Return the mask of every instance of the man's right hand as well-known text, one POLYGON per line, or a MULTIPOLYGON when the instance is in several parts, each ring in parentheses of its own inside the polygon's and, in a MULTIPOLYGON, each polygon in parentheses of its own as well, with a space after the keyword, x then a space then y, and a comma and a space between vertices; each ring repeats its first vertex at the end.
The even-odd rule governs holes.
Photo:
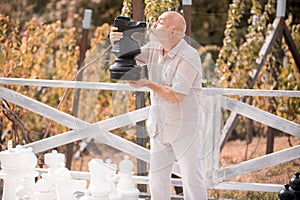
POLYGON ((111 44, 113 44, 118 41, 122 39, 123 37, 123 32, 118 32, 117 30, 119 29, 116 27, 111 27, 111 31, 109 36, 111 44))

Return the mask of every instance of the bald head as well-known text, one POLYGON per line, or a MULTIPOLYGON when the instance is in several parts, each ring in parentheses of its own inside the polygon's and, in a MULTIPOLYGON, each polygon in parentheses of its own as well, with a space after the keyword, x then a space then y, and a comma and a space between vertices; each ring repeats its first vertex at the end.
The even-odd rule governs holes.
POLYGON ((174 29, 178 32, 183 36, 184 36, 186 29, 186 22, 183 16, 178 13, 178 12, 173 11, 169 11, 164 13, 160 16, 160 17, 164 18, 167 22, 169 26, 169 28, 174 29))
POLYGON ((186 28, 186 24, 185 20, 182 15, 176 12, 172 11, 168 11, 160 15, 158 19, 153 25, 152 29, 152 33, 150 37, 152 41, 160 42, 165 50, 169 50, 175 46, 176 44, 182 40, 185 34, 186 28))

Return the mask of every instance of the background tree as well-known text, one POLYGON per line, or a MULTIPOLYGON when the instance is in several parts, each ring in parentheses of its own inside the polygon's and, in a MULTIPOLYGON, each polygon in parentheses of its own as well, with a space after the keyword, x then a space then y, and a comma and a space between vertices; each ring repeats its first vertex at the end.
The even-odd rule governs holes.
MULTIPOLYGON (((78 49, 76 44, 75 29, 71 28, 67 29, 63 28, 60 21, 50 24, 41 24, 34 19, 24 24, 23 29, 19 29, 19 24, 14 22, 8 17, 0 16, 1 44, 1 49, 0 60, 1 68, 0 73, 2 77, 30 78, 51 79, 70 79, 76 72, 73 66, 76 66, 78 55, 78 49)), ((27 143, 46 136, 42 133, 45 133, 47 120, 31 114, 31 113, 8 103, 2 100, 2 117, 9 115, 10 117, 2 120, 2 137, 6 140, 13 138, 15 143, 27 143), (22 125, 13 121, 11 116, 22 121, 22 125), (35 132, 37 134, 30 134, 35 132)), ((10 88, 55 107, 62 95, 63 91, 59 89, 58 90, 47 88, 33 88, 14 86, 10 86, 10 88)), ((66 131, 66 129, 59 125, 53 125, 51 133, 66 131)), ((67 102, 61 109, 66 112, 70 113, 71 104, 67 102)))
MULTIPOLYGON (((241 23, 241 19, 245 10, 240 10, 246 6, 241 7, 240 3, 245 5, 245 1, 235 0, 230 6, 223 44, 217 60, 217 66, 216 70, 221 84, 226 87, 243 88, 270 89, 283 89, 298 90, 299 86, 299 73, 288 48, 284 40, 277 41, 270 54, 257 80, 253 86, 252 83, 256 71, 255 60, 260 57, 258 54, 264 42, 269 30, 273 28, 271 25, 275 17, 275 10, 276 2, 272 0, 263 5, 258 1, 251 1, 251 15, 249 19, 249 26, 245 33, 245 37, 238 36, 239 28, 241 23), (253 23, 255 18, 257 23, 253 23), (283 57, 286 61, 284 64, 283 57)), ((288 118, 299 123, 299 111, 296 105, 300 103, 298 98, 273 98, 255 97, 248 99, 249 103, 260 108, 283 117, 287 117, 287 113, 293 113, 288 118), (279 104, 282 106, 273 106, 279 104), (288 99, 289 103, 285 100, 288 99)), ((264 126, 253 122, 254 121, 243 119, 237 127, 241 129, 236 129, 237 134, 246 136, 248 144, 251 143, 252 134, 260 133, 264 126), (245 126, 249 129, 244 129, 245 126)), ((286 21, 291 30, 295 43, 299 44, 298 32, 299 20, 293 20, 290 13, 286 21)), ((274 129, 268 128, 266 135, 274 134, 274 129)))

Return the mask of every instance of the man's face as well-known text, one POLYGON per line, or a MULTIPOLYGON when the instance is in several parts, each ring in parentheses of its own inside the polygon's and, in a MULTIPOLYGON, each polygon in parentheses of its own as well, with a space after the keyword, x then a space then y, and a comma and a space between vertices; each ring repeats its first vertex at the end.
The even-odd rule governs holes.
POLYGON ((150 39, 153 40, 151 41, 162 42, 166 40, 170 39, 170 31, 171 33, 170 24, 170 19, 167 14, 162 14, 154 24, 151 30, 151 34, 150 39))

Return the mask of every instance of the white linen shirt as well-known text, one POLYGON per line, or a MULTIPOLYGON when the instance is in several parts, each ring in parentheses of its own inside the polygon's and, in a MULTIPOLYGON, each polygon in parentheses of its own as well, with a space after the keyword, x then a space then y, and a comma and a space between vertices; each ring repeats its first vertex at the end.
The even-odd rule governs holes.
POLYGON ((201 93, 201 79, 202 77, 200 57, 197 51, 184 40, 181 40, 173 49, 163 56, 163 50, 161 45, 156 42, 150 42, 142 47, 142 52, 136 57, 137 65, 147 65, 148 71, 148 79, 159 84, 171 87, 174 92, 186 95, 182 102, 178 103, 174 103, 160 96, 152 91, 150 92, 151 104, 149 115, 148 131, 151 138, 159 135, 161 143, 172 143, 177 142, 181 143, 180 140, 191 140, 199 130, 199 101, 201 93))

